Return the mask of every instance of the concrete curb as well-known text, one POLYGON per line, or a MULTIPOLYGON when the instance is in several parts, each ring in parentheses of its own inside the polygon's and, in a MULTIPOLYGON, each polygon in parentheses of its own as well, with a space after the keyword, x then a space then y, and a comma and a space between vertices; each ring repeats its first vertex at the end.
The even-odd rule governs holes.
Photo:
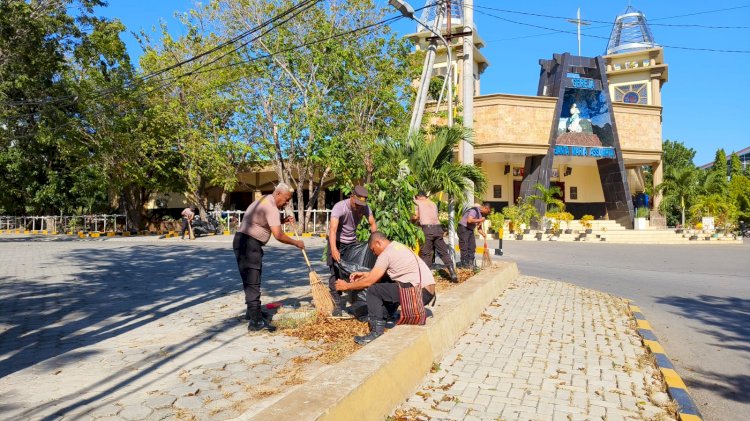
POLYGON ((668 394, 678 403, 678 416, 681 421, 702 421, 703 419, 693 399, 689 394, 685 384, 679 375, 675 370, 673 365, 653 332, 650 324, 645 318, 639 307, 629 302, 628 307, 637 324, 637 331, 642 338, 644 344, 651 352, 655 357, 657 366, 668 387, 668 394))
POLYGON ((301 421, 314 420, 336 420, 381 421, 399 405, 408 399, 430 370, 434 361, 439 360, 482 313, 487 306, 520 274, 515 262, 501 262, 493 269, 483 271, 470 280, 442 294, 438 294, 436 307, 432 308, 433 317, 429 318, 425 326, 398 326, 344 360, 331 367, 288 395, 254 415, 245 414, 236 420, 267 420, 272 419, 301 421))

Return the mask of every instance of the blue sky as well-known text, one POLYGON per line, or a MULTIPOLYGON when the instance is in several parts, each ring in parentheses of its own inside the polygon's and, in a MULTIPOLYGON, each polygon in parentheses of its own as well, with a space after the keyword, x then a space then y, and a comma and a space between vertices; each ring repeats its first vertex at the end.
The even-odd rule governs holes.
MULTIPOLYGON (((697 151, 695 163, 699 165, 712 161, 717 148, 722 147, 729 153, 750 146, 750 102, 747 94, 750 66, 750 54, 696 51, 665 47, 665 61, 669 66, 669 80, 662 90, 664 138, 683 142, 697 151)), ((565 20, 488 10, 477 8, 475 14, 477 29, 486 42, 483 52, 491 64, 482 76, 482 94, 499 93, 535 95, 539 72, 538 60, 551 58, 553 53, 577 52, 576 34, 555 33, 528 25, 575 31, 575 26, 565 20), (485 13, 528 24, 523 25, 500 20, 485 13)), ((750 50, 750 29, 727 29, 669 26, 664 25, 750 26, 750 7, 690 16, 675 16, 750 5, 750 1, 651 1, 631 1, 634 7, 645 13, 657 43, 665 46, 733 50, 750 50)), ((100 15, 120 19, 131 31, 150 30, 164 19, 175 35, 181 32, 173 13, 186 11, 195 3, 190 0, 110 0, 110 5, 98 11, 100 15)), ((610 22, 627 7, 628 1, 583 0, 567 3, 550 0, 537 0, 533 2, 507 2, 496 0, 475 0, 475 5, 522 12, 574 18, 577 6, 581 8, 582 19, 610 22)), ((607 40, 583 36, 582 55, 589 56, 603 55, 607 40)), ((583 33, 608 38, 612 24, 593 23, 583 29, 583 33)), ((402 34, 413 32, 415 26, 404 19, 393 24, 393 29, 402 34)), ((135 58, 142 53, 131 34, 123 34, 131 55, 135 58)), ((423 6, 425 1, 411 0, 415 8, 423 6)), ((387 0, 377 0, 386 6, 387 0)))

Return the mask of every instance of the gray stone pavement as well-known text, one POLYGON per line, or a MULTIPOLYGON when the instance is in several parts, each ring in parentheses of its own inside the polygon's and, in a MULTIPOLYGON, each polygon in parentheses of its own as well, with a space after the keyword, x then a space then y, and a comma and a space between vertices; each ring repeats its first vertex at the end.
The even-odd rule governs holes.
POLYGON ((417 392, 394 413, 409 419, 458 420, 576 420, 675 419, 659 405, 669 405, 669 397, 662 392, 662 383, 645 352, 622 300, 606 294, 565 283, 522 276, 492 303, 442 360, 433 364, 433 369, 417 392))
MULTIPOLYGON (((64 237, 31 237, 4 235, 0 237, 0 419, 83 420, 91 419, 116 420, 228 419, 267 406, 325 367, 308 358, 315 353, 314 346, 280 334, 248 333, 243 319, 244 301, 229 237, 209 237, 190 242, 152 237, 75 240, 64 237)), ((264 302, 279 301, 289 304, 310 300, 306 266, 298 250, 276 244, 267 249, 263 280, 264 302)), ((307 239, 313 255, 320 256, 321 239, 307 239)))

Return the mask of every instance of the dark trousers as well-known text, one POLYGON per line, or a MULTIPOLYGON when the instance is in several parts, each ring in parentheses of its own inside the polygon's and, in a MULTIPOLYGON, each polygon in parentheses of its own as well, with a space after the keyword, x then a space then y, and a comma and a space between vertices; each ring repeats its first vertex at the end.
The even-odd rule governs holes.
MULTIPOLYGON (((329 267, 330 274, 329 279, 329 289, 334 302, 339 308, 343 310, 345 304, 342 298, 342 292, 335 289, 335 284, 338 279, 342 279, 342 276, 339 272, 334 262, 333 258, 329 249, 327 260, 327 264, 329 267)), ((345 256, 345 251, 348 246, 354 245, 357 243, 343 244, 337 241, 337 248, 341 256, 345 256)))
POLYGON ((181 233, 181 237, 184 238, 185 232, 187 232, 189 228, 188 227, 188 220, 187 218, 183 218, 182 223, 181 233))
MULTIPOLYGON (((399 287, 415 287, 411 284, 400 284, 396 282, 388 282, 386 283, 378 282, 367 288, 367 300, 368 316, 373 320, 384 320, 384 306, 388 305, 392 305, 396 307, 400 304, 400 298, 399 287)), ((432 301, 434 295, 422 288, 422 293, 423 303, 426 305, 432 301)))
POLYGON ((459 224, 457 232, 459 239, 459 246, 461 257, 461 266, 465 267, 474 268, 475 263, 476 240, 474 234, 474 230, 459 224))
POLYGON ((419 256, 429 267, 433 261, 433 252, 437 253, 441 260, 446 265, 452 265, 452 259, 447 246, 443 238, 443 230, 441 225, 422 225, 422 229, 425 236, 425 241, 421 248, 420 246, 419 256))
POLYGON ((253 320, 257 321, 262 317, 261 312, 260 290, 263 252, 262 245, 258 240, 248 235, 241 232, 236 232, 233 242, 233 248, 237 262, 243 286, 248 313, 253 320))

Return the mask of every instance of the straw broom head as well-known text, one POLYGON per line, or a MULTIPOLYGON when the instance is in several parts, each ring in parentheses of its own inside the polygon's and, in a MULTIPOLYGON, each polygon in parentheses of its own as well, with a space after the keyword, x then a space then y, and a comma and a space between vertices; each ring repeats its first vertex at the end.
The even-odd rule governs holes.
POLYGON ((327 317, 332 315, 334 304, 328 287, 322 282, 314 271, 309 271, 309 279, 312 291, 313 303, 318 313, 327 317))
POLYGON ((488 246, 486 241, 485 239, 484 247, 482 263, 482 269, 488 268, 492 266, 492 259, 489 252, 488 246))

